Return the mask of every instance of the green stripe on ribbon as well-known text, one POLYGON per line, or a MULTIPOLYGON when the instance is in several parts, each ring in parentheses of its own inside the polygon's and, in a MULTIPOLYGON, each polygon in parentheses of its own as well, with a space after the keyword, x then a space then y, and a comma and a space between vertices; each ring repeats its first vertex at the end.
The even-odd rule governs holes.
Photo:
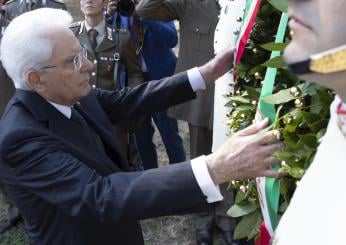
MULTIPOLYGON (((264 117, 268 117, 273 124, 276 114, 275 105, 266 103, 261 99, 268 95, 272 94, 274 86, 275 79, 277 72, 277 68, 267 68, 267 69, 261 94, 260 98, 259 109, 261 113, 264 117)), ((277 226, 278 221, 277 218, 277 214, 279 202, 280 189, 280 185, 277 179, 270 178, 266 178, 265 189, 268 206, 268 210, 273 231, 277 226)), ((282 13, 281 19, 275 41, 277 43, 282 43, 284 40, 286 30, 288 22, 288 13, 282 13)), ((273 51, 270 58, 276 57, 280 55, 280 51, 273 51)), ((278 164, 272 166, 277 169, 280 168, 278 164)))
MULTIPOLYGON (((246 3, 244 14, 244 16, 245 18, 248 14, 250 8, 253 1, 254 0, 247 0, 246 3)), ((245 19, 246 18, 242 19, 245 20, 245 19)))
MULTIPOLYGON (((253 1, 254 0, 247 0, 246 3, 244 13, 242 19, 243 17, 243 19, 240 30, 242 30, 244 27, 245 21, 249 13, 250 8, 253 1)), ((241 39, 241 35, 239 35, 237 39, 237 41, 240 37, 241 39)))

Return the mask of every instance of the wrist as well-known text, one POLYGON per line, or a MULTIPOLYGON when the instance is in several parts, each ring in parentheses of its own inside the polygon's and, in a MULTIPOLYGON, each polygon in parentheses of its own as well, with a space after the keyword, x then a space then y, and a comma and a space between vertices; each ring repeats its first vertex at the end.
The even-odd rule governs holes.
POLYGON ((219 177, 219 174, 217 172, 216 163, 215 159, 214 154, 208 154, 205 159, 208 171, 209 171, 210 176, 213 181, 215 185, 221 184, 222 182, 219 177))
POLYGON ((206 64, 205 64, 198 68, 206 84, 207 84, 211 81, 213 81, 217 78, 214 77, 213 69, 208 63, 206 64))

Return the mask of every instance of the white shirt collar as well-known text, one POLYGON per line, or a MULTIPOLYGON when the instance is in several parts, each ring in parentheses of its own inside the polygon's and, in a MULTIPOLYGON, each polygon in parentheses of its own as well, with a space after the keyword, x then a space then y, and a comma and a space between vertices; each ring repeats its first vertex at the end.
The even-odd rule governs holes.
POLYGON ((105 19, 103 19, 99 24, 93 27, 89 25, 86 21, 84 21, 85 23, 85 27, 87 32, 91 29, 95 29, 98 33, 99 35, 103 36, 105 32, 105 19))
POLYGON ((69 119, 71 119, 71 116, 72 112, 71 107, 63 105, 58 104, 50 101, 47 101, 53 106, 60 112, 69 119))

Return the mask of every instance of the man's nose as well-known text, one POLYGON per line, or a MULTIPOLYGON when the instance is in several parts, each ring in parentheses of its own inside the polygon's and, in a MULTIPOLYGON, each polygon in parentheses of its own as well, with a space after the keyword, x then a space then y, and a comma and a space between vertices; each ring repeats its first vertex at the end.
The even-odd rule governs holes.
POLYGON ((81 72, 88 72, 92 71, 94 64, 85 57, 83 57, 82 65, 81 70, 81 72))

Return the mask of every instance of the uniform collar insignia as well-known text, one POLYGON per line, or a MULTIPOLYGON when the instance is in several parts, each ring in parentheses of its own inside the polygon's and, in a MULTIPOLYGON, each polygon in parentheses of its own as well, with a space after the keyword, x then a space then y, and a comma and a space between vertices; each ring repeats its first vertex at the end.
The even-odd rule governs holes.
POLYGON ((84 30, 85 24, 84 26, 84 22, 83 20, 80 24, 79 36, 80 35, 81 35, 84 30))
POLYGON ((108 40, 113 41, 112 28, 108 27, 107 28, 107 36, 108 40))

